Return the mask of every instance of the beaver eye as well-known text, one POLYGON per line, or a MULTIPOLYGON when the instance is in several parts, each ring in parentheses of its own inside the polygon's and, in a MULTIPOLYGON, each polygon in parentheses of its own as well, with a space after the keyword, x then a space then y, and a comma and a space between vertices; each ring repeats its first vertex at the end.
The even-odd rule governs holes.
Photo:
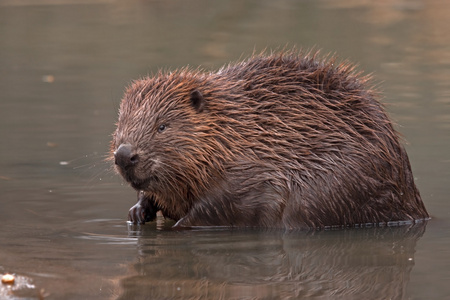
POLYGON ((167 127, 165 124, 161 124, 158 129, 158 133, 159 131, 160 133, 164 131, 167 127))

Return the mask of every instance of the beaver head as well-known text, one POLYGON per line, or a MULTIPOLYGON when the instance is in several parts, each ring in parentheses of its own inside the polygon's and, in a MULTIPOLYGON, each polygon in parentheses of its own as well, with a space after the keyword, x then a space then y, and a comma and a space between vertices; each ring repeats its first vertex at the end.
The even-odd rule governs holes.
POLYGON ((206 101, 201 89, 201 76, 184 73, 162 74, 153 78, 144 78, 133 83, 126 92, 120 106, 117 127, 111 145, 111 156, 114 160, 116 169, 133 188, 154 194, 164 198, 181 199, 185 201, 194 198, 204 189, 213 173, 219 173, 220 163, 213 160, 218 156, 212 155, 220 146, 213 137, 215 134, 214 125, 207 121, 205 110, 206 101))

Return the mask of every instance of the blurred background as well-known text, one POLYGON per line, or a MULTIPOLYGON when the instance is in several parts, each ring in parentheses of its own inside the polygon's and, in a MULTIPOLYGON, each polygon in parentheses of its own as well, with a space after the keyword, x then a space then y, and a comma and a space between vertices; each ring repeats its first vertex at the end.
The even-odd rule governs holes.
POLYGON ((438 0, 331 1, 191 0, 146 1, 84 0, 0 0, 0 223, 0 273, 13 272, 19 279, 14 287, 1 285, 1 297, 63 299, 144 298, 152 293, 154 299, 195 298, 275 298, 321 297, 336 295, 368 298, 367 290, 374 298, 411 299, 450 299, 450 205, 448 199, 450 183, 450 2, 438 0), (209 232, 176 234, 152 225, 142 228, 126 228, 127 209, 135 203, 137 194, 114 173, 111 165, 105 162, 120 100, 126 86, 132 81, 161 69, 171 70, 185 66, 213 70, 259 51, 294 47, 321 50, 322 54, 337 54, 339 59, 352 61, 367 74, 372 73, 389 112, 405 139, 417 185, 433 220, 413 235, 402 229, 394 234, 376 231, 350 231, 292 235, 243 232, 209 232), (358 288, 342 288, 356 277, 322 280, 297 270, 310 266, 313 271, 321 257, 330 255, 347 267, 333 266, 336 274, 349 268, 373 271, 358 288), (221 277, 215 276, 237 262, 218 258, 230 254, 237 244, 240 251, 235 257, 243 269, 257 268, 246 254, 261 260, 259 266, 274 262, 268 257, 276 257, 283 266, 299 266, 295 269, 275 267, 255 274, 240 272, 221 277), (208 258, 223 267, 213 271, 198 254, 213 244, 222 251, 208 251, 208 258), (379 268, 395 275, 395 284, 377 282, 379 268), (299 239, 312 248, 286 247, 299 239), (322 250, 306 264, 299 257, 307 257, 318 248, 322 250), (275 241, 279 248, 274 253, 264 248, 275 241), (348 262, 344 258, 360 255, 362 260, 348 262), (150 267, 158 257, 158 273, 150 267), (367 247, 379 247, 379 251, 367 253, 367 247), (185 251, 180 250, 190 241, 194 243, 185 251), (247 248, 249 240, 259 246, 247 248), (190 291, 180 296, 178 288, 190 291), (317 246, 317 235, 325 242, 317 246), (285 261, 290 256, 296 257, 295 261, 285 261), (378 244, 388 234, 391 238, 378 244), (285 274, 298 274, 291 278, 285 274))

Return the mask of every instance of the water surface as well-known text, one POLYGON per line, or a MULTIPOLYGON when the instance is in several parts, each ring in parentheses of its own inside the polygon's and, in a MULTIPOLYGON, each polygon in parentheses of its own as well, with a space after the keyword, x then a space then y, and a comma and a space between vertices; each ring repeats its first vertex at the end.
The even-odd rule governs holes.
POLYGON ((202 1, 24 0, 0 0, 0 222, 0 273, 13 272, 18 282, 13 287, 0 285, 0 298, 11 299, 379 299, 450 299, 450 205, 448 199, 450 192, 450 36, 448 29, 450 5, 443 1, 386 1, 370 3, 350 1, 202 1), (170 222, 159 221, 140 227, 126 226, 126 213, 136 200, 136 193, 122 181, 105 161, 120 99, 127 83, 161 69, 173 69, 187 65, 212 69, 265 49, 286 47, 321 48, 323 53, 338 53, 340 58, 358 63, 358 69, 374 74, 377 86, 383 93, 387 108, 405 138, 416 181, 426 205, 433 218, 429 223, 395 228, 374 228, 313 232, 291 232, 248 230, 214 230, 170 231, 170 222))

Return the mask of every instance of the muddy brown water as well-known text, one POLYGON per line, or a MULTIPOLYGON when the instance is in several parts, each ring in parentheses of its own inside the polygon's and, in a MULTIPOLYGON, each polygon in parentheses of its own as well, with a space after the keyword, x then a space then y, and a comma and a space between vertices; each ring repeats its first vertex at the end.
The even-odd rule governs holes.
POLYGON ((14 285, 0 285, 0 299, 450 299, 450 105, 450 4, 440 0, 363 2, 353 1, 215 1, 14 0, 0 0, 0 273, 13 273, 17 277, 14 285), (135 203, 135 192, 120 179, 104 161, 122 93, 130 81, 163 68, 172 69, 187 65, 212 69, 260 50, 287 46, 323 48, 323 53, 338 53, 339 57, 358 63, 358 68, 374 75, 391 115, 405 138, 416 181, 432 219, 427 225, 306 232, 213 229, 185 231, 170 231, 172 223, 162 220, 140 227, 126 225, 127 210, 135 203))

